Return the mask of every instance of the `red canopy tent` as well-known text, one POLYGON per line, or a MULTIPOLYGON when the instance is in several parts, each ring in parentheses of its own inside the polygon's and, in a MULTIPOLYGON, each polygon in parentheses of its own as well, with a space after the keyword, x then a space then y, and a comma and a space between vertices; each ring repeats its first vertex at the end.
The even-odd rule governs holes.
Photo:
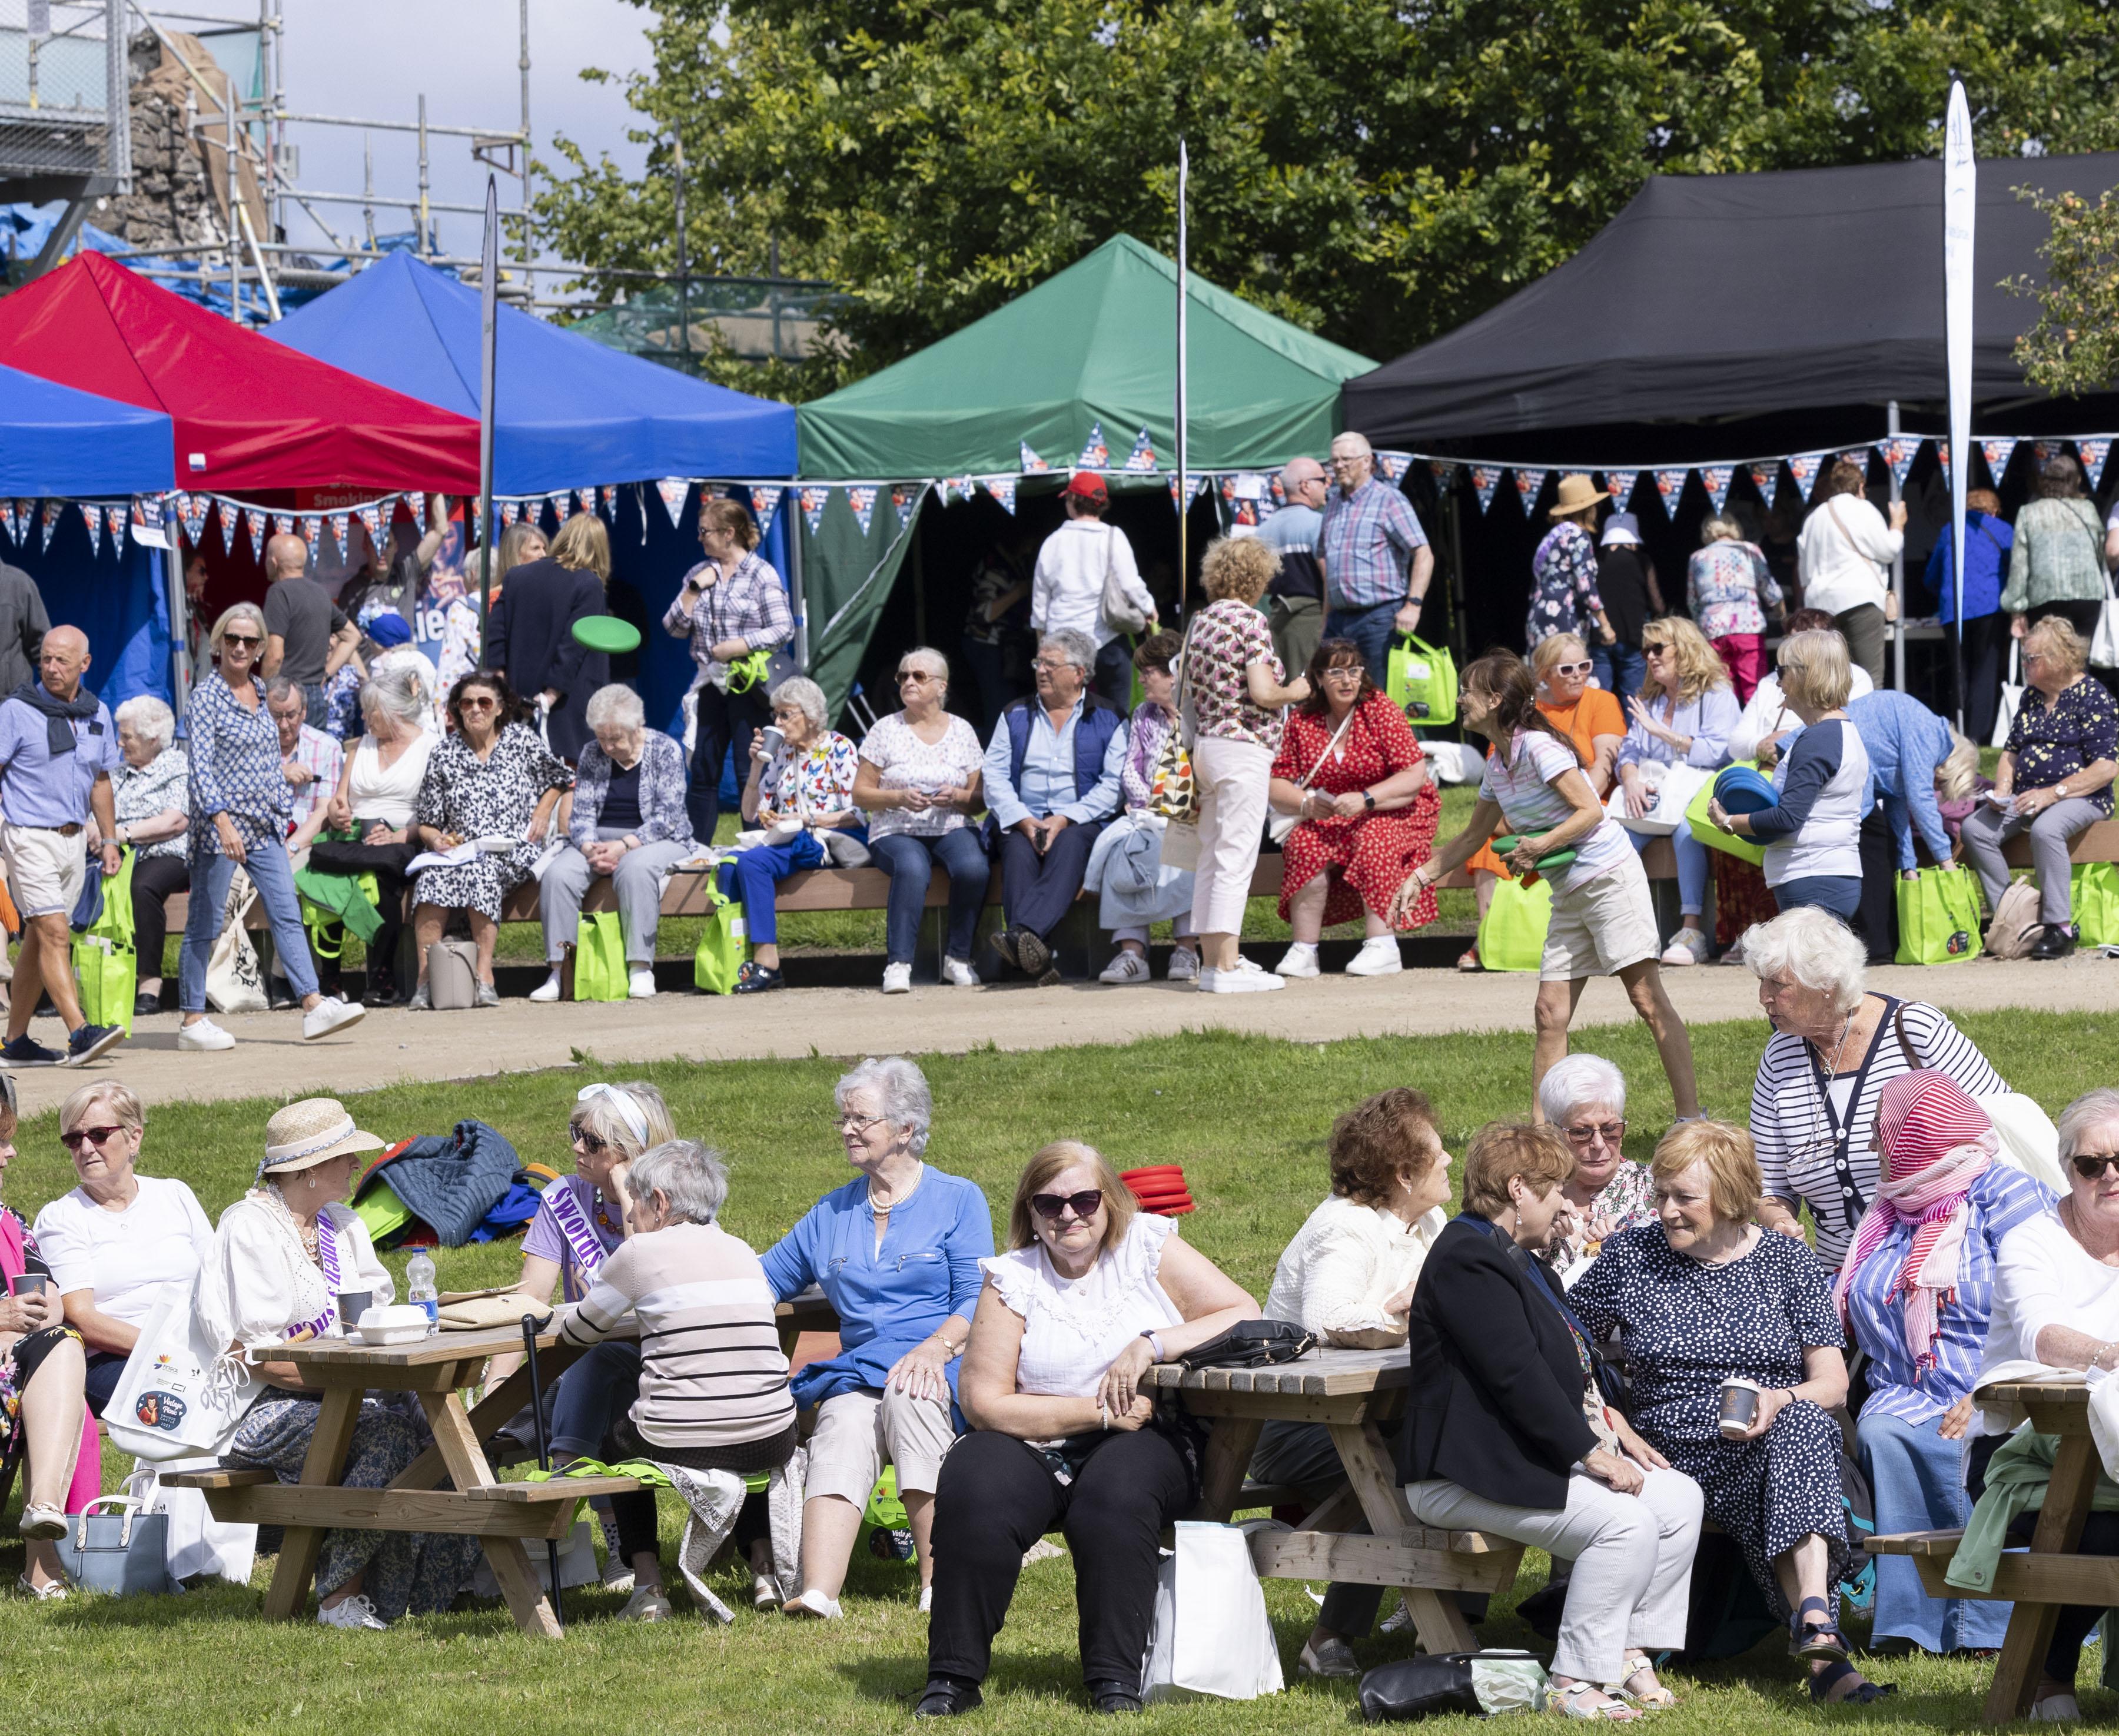
POLYGON ((174 420, 174 472, 179 488, 234 491, 314 487, 434 490, 466 494, 478 491, 479 424, 390 390, 254 334, 155 285, 92 250, 67 264, 0 299, 0 363, 90 392, 166 413, 174 420))

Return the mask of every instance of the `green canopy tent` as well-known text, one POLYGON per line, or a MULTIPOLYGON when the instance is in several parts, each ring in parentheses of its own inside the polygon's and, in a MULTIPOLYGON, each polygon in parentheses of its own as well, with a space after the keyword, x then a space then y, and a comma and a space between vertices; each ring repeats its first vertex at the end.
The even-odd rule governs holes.
MULTIPOLYGON (((801 475, 809 486, 800 529, 812 672, 837 708, 848 691, 917 530, 917 513, 938 499, 968 498, 971 482, 998 482, 997 498, 1046 468, 1064 476, 1101 433, 1113 480, 1166 488, 1175 467, 1176 267, 1171 260, 1123 234, 999 309, 900 363, 798 410, 801 475), (1128 465, 1143 434, 1151 449, 1144 464, 1128 465)), ((1193 276, 1189 278, 1189 471, 1192 475, 1272 471, 1298 454, 1322 455, 1340 428, 1340 383, 1375 365, 1193 276)))

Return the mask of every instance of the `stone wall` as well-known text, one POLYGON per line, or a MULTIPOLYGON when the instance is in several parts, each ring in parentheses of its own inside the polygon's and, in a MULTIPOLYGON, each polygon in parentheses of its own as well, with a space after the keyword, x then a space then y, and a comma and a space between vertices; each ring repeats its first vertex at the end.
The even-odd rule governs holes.
MULTIPOLYGON (((226 174, 220 146, 192 136, 190 128, 202 109, 213 109, 181 65, 168 55, 151 33, 141 32, 129 42, 133 191, 95 213, 93 221, 142 249, 220 245, 225 238, 225 189, 215 179, 226 174)), ((196 67, 211 82, 225 82, 225 77, 196 38, 179 35, 174 39, 196 67)), ((263 213, 248 164, 242 167, 243 193, 256 221, 263 213)))

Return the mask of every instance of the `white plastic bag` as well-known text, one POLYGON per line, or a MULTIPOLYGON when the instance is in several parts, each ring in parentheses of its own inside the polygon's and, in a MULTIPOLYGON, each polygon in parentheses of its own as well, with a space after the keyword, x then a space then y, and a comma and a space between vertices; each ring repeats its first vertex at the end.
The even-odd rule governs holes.
POLYGON ((1251 1556, 1247 1527, 1181 1521, 1175 1527, 1175 1552, 1161 1564, 1143 1686, 1143 1699, 1148 1702, 1200 1697, 1242 1701, 1280 1692, 1284 1684, 1277 1647, 1251 1556))
POLYGON ((1688 764, 1675 763, 1662 766, 1660 777, 1654 775, 1654 768, 1661 763, 1652 762, 1642 768, 1642 782, 1649 787, 1655 802, 1648 813, 1637 819, 1630 813, 1623 781, 1615 784, 1606 805, 1608 816, 1630 831, 1649 835, 1669 835, 1686 824, 1686 809, 1712 773, 1688 764))
POLYGON ((2020 642, 2011 639, 2007 676, 2001 686, 2000 700, 1988 746, 1996 749, 2005 748, 2024 693, 2020 666, 2020 642))
POLYGON ((1987 1113, 2000 1140, 2000 1158, 2064 1197, 2069 1188, 2059 1158, 2057 1128, 2034 1099, 2018 1092, 2003 1092, 1976 1096, 1974 1101, 1987 1113))
POLYGON ((220 1353, 226 1347, 214 1342, 198 1309, 195 1284, 166 1283, 142 1327, 103 1418, 105 1433, 115 1448, 158 1463, 201 1456, 218 1459, 257 1394, 257 1382, 247 1367, 220 1353))
POLYGON ((2088 660, 2091 666, 2107 668, 2119 666, 2119 593, 2116 593, 2112 576, 2106 574, 2107 594, 2102 603, 2099 616, 2092 636, 2088 660))
POLYGON ((179 1581, 199 1576, 213 1576, 238 1585, 248 1585, 254 1566, 257 1528, 255 1525, 222 1522, 213 1518, 202 1490, 163 1487, 160 1479, 164 1473, 217 1468, 216 1458, 202 1457, 158 1464, 139 1460, 126 1483, 126 1492, 140 1498, 146 1510, 164 1511, 168 1517, 166 1570, 170 1578, 179 1581))

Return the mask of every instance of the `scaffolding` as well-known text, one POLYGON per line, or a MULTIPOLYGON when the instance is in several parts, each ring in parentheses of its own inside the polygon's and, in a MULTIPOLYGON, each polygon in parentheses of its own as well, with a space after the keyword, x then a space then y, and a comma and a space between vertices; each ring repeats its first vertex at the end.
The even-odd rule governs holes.
POLYGON ((48 269, 68 247, 90 201, 131 189, 131 138, 124 11, 127 0, 0 0, 0 202, 67 201, 70 221, 53 229, 39 257, 36 270, 48 269))

